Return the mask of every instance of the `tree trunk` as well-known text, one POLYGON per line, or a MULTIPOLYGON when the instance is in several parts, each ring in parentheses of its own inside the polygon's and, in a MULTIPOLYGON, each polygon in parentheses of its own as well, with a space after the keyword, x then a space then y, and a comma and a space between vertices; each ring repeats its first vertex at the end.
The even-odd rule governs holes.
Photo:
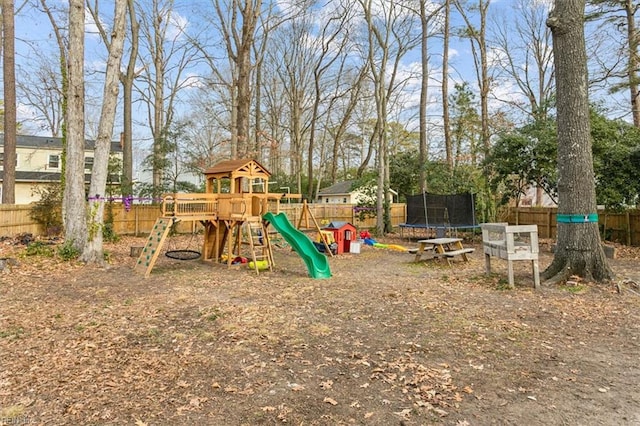
POLYGON ((556 73, 558 132, 558 205, 557 246, 552 264, 541 275, 549 284, 566 281, 572 275, 580 276, 590 281, 604 282, 613 278, 613 273, 607 262, 601 245, 597 221, 593 215, 597 211, 590 132, 587 71, 587 63, 584 33, 584 22, 585 0, 556 0, 555 7, 550 14, 547 23, 552 32, 554 57, 556 73))
POLYGON ((120 78, 123 85, 123 122, 124 134, 122 139, 123 159, 122 182, 122 195, 128 196, 133 194, 133 139, 132 134, 133 130, 132 119, 133 95, 133 84, 136 73, 135 69, 138 52, 139 40, 139 29, 140 25, 136 17, 134 0, 128 0, 128 10, 130 22, 131 40, 131 49, 126 72, 121 75, 120 78))
POLYGON ((89 215, 87 219, 88 229, 87 241, 80 259, 84 262, 102 264, 104 263, 103 248, 103 239, 104 211, 106 200, 106 186, 111 143, 118 97, 120 68, 123 51, 127 0, 115 0, 114 21, 111 33, 111 39, 108 45, 108 55, 103 95, 103 102, 98 130, 98 136, 95 143, 94 160, 90 190, 89 215))
POLYGON ((65 174, 65 185, 63 199, 63 204, 65 232, 65 241, 81 252, 84 248, 86 232, 86 210, 84 172, 84 158, 85 146, 84 129, 84 41, 85 7, 84 0, 71 0, 69 6, 69 43, 68 66, 68 110, 66 163, 65 174))
POLYGON ((449 104, 449 93, 448 88, 449 82, 448 73, 450 27, 450 0, 445 0, 445 11, 443 35, 443 49, 442 72, 442 96, 443 118, 443 131, 446 155, 446 161, 450 171, 452 172, 454 167, 453 150, 453 144, 451 134, 449 104))
POLYGON ((15 204, 15 178, 17 158, 16 147, 16 101, 15 78, 15 48, 14 15, 14 4, 13 0, 2 0, 2 15, 3 57, 4 99, 4 131, 2 197, 2 204, 15 204))
MULTIPOLYGON (((421 67, 422 71, 421 80, 420 105, 419 114, 419 166, 419 189, 421 194, 426 191, 426 173, 425 166, 427 159, 428 140, 427 118, 428 96, 429 66, 428 65, 429 60, 428 51, 428 22, 425 1, 421 0, 420 5, 421 31, 422 29, 421 40, 421 67)), ((445 86, 447 83, 443 83, 445 86)))
POLYGON ((638 7, 633 0, 625 0, 625 10, 627 21, 627 28, 629 48, 628 70, 629 76, 628 75, 631 102, 631 106, 634 126, 640 129, 640 92, 638 88, 640 59, 638 52, 638 48, 640 43, 640 39, 635 22, 634 14, 638 7))

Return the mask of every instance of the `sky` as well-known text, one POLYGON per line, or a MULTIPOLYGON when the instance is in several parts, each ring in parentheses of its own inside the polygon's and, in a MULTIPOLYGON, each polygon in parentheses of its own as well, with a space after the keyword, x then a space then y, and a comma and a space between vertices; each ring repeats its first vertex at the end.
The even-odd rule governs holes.
MULTIPOLYGON (((57 49, 50 22, 42 12, 28 4, 16 15, 16 41, 17 63, 19 67, 18 80, 44 58, 55 64, 57 49)), ((100 77, 105 68, 105 50, 100 41, 95 24, 87 13, 86 27, 87 111, 87 136, 91 137, 95 132, 102 88, 100 84, 100 77)), ((450 60, 450 93, 454 84, 467 81, 474 87, 476 79, 472 60, 473 56, 469 41, 452 36, 449 54, 450 60)), ((195 31, 203 22, 202 10, 211 7, 208 0, 176 0, 173 18, 174 25, 169 27, 167 38, 175 36, 178 32, 178 28, 185 28, 189 31, 195 31)), ((437 38, 430 41, 429 52, 431 56, 430 72, 432 76, 430 89, 431 107, 429 114, 436 119, 442 114, 439 100, 441 44, 437 38)), ((400 71, 400 78, 414 76, 413 84, 407 85, 406 97, 410 104, 417 105, 419 100, 419 80, 414 77, 420 75, 420 58, 418 50, 414 50, 403 59, 400 71)), ((517 16, 512 9, 519 4, 549 4, 551 0, 492 0, 490 10, 491 19, 500 19, 509 24, 517 16)), ((147 119, 147 112, 142 102, 138 102, 135 107, 136 121, 137 125, 133 137, 148 145, 151 139, 148 127, 143 124, 147 119)), ((39 116, 36 110, 21 104, 18 110, 18 119, 25 122, 25 127, 31 133, 40 134, 44 132, 32 118, 39 116)), ((502 82, 496 88, 494 93, 506 98, 521 96, 512 84, 502 82)), ((206 68, 194 67, 182 77, 190 79, 197 86, 201 75, 208 73, 206 68)), ((183 93, 183 103, 179 105, 178 114, 189 110, 189 89, 183 93)), ((407 119, 407 127, 417 127, 417 115, 415 110, 408 113, 413 117, 407 119)), ((52 9, 63 8, 68 2, 57 0, 49 0, 52 9)), ((111 12, 112 2, 105 2, 100 11, 111 12)), ((290 8, 291 4, 281 0, 277 5, 281 8, 290 8)), ((138 162, 147 152, 143 146, 138 153, 138 162)), ((453 26, 461 24, 461 19, 454 14, 453 26)), ((118 120, 114 135, 118 135, 122 128, 118 120)), ((501 108, 500 103, 493 102, 491 108, 501 108)), ((65 18, 65 14, 56 14, 62 23, 65 18)))

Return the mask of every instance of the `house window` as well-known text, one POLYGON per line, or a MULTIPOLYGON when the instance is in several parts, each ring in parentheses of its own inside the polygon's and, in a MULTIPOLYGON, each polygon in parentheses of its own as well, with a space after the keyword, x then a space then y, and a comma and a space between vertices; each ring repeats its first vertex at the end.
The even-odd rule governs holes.
POLYGON ((94 159, 93 157, 85 157, 84 162, 84 169, 87 170, 91 171, 93 169, 94 159))
POLYGON ((347 203, 347 198, 345 198, 347 197, 343 198, 343 203, 347 203))
POLYGON ((57 169, 60 167, 60 156, 58 155, 49 155, 48 164, 48 168, 57 169))
POLYGON ((329 198, 327 198, 329 197, 325 198, 325 202, 328 203, 329 203, 329 198))

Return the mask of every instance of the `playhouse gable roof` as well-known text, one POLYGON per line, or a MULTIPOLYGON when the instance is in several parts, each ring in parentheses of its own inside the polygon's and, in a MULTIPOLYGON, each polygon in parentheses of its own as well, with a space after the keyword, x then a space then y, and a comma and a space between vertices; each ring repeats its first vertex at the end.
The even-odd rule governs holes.
POLYGON ((239 177, 239 176, 251 178, 256 177, 267 177, 271 176, 270 172, 254 159, 238 159, 236 160, 231 160, 223 161, 211 167, 204 172, 205 175, 216 175, 220 177, 239 177))

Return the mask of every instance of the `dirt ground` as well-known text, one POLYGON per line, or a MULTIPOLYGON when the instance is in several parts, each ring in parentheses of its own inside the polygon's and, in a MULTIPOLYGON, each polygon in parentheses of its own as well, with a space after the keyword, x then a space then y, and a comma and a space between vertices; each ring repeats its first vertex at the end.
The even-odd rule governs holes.
MULTIPOLYGON (((533 290, 529 263, 516 264, 516 289, 506 287, 506 262, 494 260, 495 274, 484 275, 484 258, 478 245, 467 263, 457 259, 452 266, 433 259, 415 264, 412 254, 364 246, 359 254, 343 254, 330 259, 333 278, 318 280, 310 279, 302 259, 285 247, 275 250, 276 270, 260 273, 197 261, 179 261, 162 257, 147 280, 131 271, 136 259, 129 256, 131 246, 143 245, 145 240, 128 237, 107 246, 110 264, 104 269, 41 256, 24 256, 24 246, 12 239, 0 243, 0 258, 15 259, 0 274, 0 424, 69 425, 433 425, 640 425, 640 368, 640 288, 640 251, 620 248, 611 264, 622 287, 586 283, 533 290)), ((542 269, 553 259, 547 244, 542 244, 542 269)), ((414 241, 387 240, 410 247, 418 247, 414 241)))

